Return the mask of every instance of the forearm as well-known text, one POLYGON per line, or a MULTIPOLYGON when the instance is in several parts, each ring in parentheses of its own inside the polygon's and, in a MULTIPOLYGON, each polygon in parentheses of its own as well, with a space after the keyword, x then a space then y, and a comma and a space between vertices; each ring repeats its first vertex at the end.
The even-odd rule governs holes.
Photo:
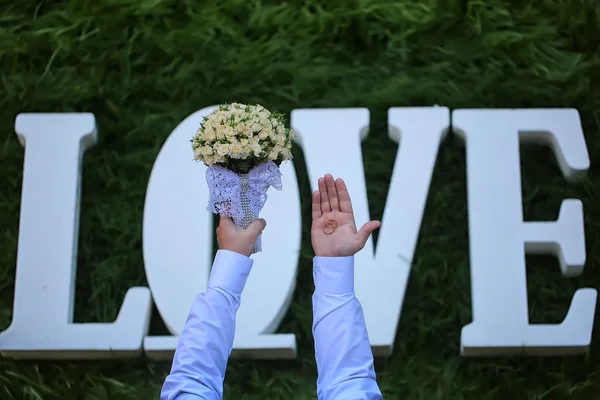
POLYGON ((352 398, 373 400, 382 398, 376 382, 371 349, 362 308, 354 293, 353 274, 353 257, 331 258, 315 257, 314 265, 315 291, 313 295, 313 331, 318 372, 317 390, 318 398, 323 400, 352 398))
POLYGON ((235 317, 240 304, 240 297, 252 264, 252 259, 235 253, 219 251, 215 260, 206 292, 197 296, 191 308, 184 328, 180 336, 176 350, 171 371, 165 382, 161 395, 161 400, 206 399, 221 399, 223 395, 223 382, 228 359, 232 348, 235 332, 235 317))

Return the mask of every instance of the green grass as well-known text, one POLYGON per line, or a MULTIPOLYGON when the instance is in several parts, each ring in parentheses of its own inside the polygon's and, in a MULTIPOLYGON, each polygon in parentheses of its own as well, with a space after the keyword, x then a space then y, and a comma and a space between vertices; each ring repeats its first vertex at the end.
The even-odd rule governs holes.
MULTIPOLYGON (((57 1, 1 0, 0 5, 0 123, 2 130, 0 153, 0 331, 9 325, 12 313, 23 153, 12 128, 18 112, 93 111, 100 129, 100 143, 85 155, 75 321, 113 321, 128 287, 145 284, 141 247, 142 212, 146 186, 153 161, 166 137, 183 118, 202 107, 230 101, 260 103, 270 109, 288 113, 295 108, 322 107, 368 107, 371 111, 371 133, 363 147, 372 217, 381 219, 396 148, 386 137, 386 111, 389 106, 508 107, 574 107, 580 110, 592 161, 587 182, 567 185, 546 149, 528 148, 523 152, 525 214, 528 219, 556 219, 561 200, 569 196, 584 200, 588 261, 582 278, 563 280, 554 259, 539 257, 527 259, 531 315, 534 322, 557 322, 564 318, 571 296, 578 287, 598 287, 600 199, 599 191, 600 125, 600 4, 594 0, 455 0, 389 1, 379 0, 278 1, 270 0, 103 0, 57 1)), ((437 163, 393 356, 377 362, 378 379, 386 399, 597 399, 600 392, 600 338, 597 330, 587 357, 474 360, 459 357, 460 329, 471 319, 468 254, 464 147, 453 137, 443 145, 437 163)), ((141 360, 133 362, 19 362, 0 360, 0 399, 156 399, 170 364, 141 360)), ((314 399, 316 373, 310 332, 311 250, 306 232, 309 221, 307 217, 295 299, 279 331, 298 334, 299 359, 283 362, 232 360, 226 373, 226 399, 314 399)), ((309 192, 301 151, 294 149, 306 217, 309 192)), ((156 314, 152 322, 152 333, 164 329, 156 314)))

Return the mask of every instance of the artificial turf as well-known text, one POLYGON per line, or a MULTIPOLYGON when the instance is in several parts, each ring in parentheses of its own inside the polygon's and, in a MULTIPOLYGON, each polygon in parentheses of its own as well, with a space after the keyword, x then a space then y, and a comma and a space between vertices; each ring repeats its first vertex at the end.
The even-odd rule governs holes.
MULTIPOLYGON (((594 0, 435 0, 393 1, 373 0, 281 1, 261 0, 83 0, 60 1, 0 0, 0 125, 3 131, 0 152, 0 331, 9 325, 12 313, 23 158, 23 150, 12 128, 18 112, 94 112, 99 128, 101 142, 84 156, 84 162, 75 318, 76 322, 114 321, 128 287, 146 284, 141 247, 142 212, 146 187, 153 162, 166 137, 183 118, 202 107, 226 102, 259 103, 272 110, 288 113, 295 108, 368 107, 371 112, 371 132, 363 147, 366 179, 372 218, 381 218, 397 146, 387 138, 387 107, 444 105, 453 108, 575 107, 580 111, 592 164, 586 182, 567 185, 547 150, 527 146, 522 153, 525 219, 555 219, 564 197, 582 198, 584 205, 588 263, 581 279, 562 279, 556 260, 548 257, 528 257, 529 310, 533 322, 561 322, 576 288, 599 286, 600 180, 600 110, 600 3, 594 0)), ((600 338, 596 330, 589 354, 584 357, 469 360, 459 357, 460 329, 471 319, 469 279, 464 146, 452 136, 443 145, 437 161, 393 355, 376 363, 379 382, 386 399, 599 399, 600 389, 600 338)), ((0 399, 156 399, 170 364, 147 361, 18 362, 2 359, 0 366, 0 399)), ((292 305, 279 331, 296 333, 300 352, 294 361, 231 360, 225 382, 225 399, 314 399, 316 372, 312 349, 310 297, 312 286, 308 203, 310 196, 302 152, 295 148, 295 165, 303 196, 304 234, 297 286, 292 305)), ((151 328, 154 333, 165 329, 155 312, 151 328)))

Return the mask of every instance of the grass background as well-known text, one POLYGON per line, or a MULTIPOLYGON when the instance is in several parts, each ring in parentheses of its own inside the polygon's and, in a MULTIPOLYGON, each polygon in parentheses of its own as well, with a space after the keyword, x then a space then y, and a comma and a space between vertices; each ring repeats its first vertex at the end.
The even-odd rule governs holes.
MULTIPOLYGON (((403 0, 306 1, 238 0, 80 0, 60 1, 0 0, 0 221, 0 331, 9 325, 12 313, 23 153, 12 128, 18 112, 94 112, 99 126, 101 143, 85 155, 75 321, 113 321, 129 286, 146 284, 141 253, 142 211, 147 181, 155 157, 168 134, 185 116, 205 106, 231 101, 260 103, 270 109, 288 113, 295 108, 322 107, 368 107, 371 111, 371 133, 363 148, 372 218, 381 218, 397 147, 386 136, 386 111, 389 106, 510 107, 575 107, 580 111, 592 161, 587 182, 567 185, 547 150, 525 147, 522 155, 524 203, 526 219, 555 219, 562 199, 573 196, 584 201, 588 261, 582 279, 564 280, 554 258, 528 257, 528 280, 531 316, 534 322, 561 322, 574 291, 580 287, 598 287, 600 200, 599 196, 600 118, 600 3, 594 0, 403 0)), ((597 328, 591 350, 584 358, 467 360, 459 358, 460 328, 470 321, 470 307, 464 147, 453 137, 443 145, 437 163, 393 356, 377 362, 378 379, 386 399, 598 399, 600 391, 600 339, 597 328)), ((133 362, 19 362, 0 360, 0 399, 156 399, 170 365, 141 359, 133 362)), ((300 357, 294 361, 278 362, 233 360, 227 369, 226 399, 314 399, 316 373, 310 332, 311 248, 305 233, 296 294, 280 331, 297 333, 300 357)), ((302 153, 295 148, 296 166, 302 190, 305 217, 309 192, 302 153)), ((151 324, 154 334, 164 329, 156 314, 151 324)))

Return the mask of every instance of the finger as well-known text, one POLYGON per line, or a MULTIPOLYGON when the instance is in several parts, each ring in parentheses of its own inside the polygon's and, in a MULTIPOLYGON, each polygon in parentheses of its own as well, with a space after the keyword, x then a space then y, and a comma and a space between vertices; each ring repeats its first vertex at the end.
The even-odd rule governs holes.
POLYGON ((320 205, 321 200, 320 196, 320 192, 318 190, 313 193, 312 200, 312 219, 315 220, 322 216, 321 207, 321 203, 320 205))
POLYGON ((322 213, 332 212, 331 211, 331 209, 329 199, 325 182, 325 178, 319 178, 318 185, 320 193, 321 203, 321 209, 322 213))
POLYGON ((374 231, 380 227, 382 222, 374 220, 366 223, 363 226, 357 233, 357 235, 361 244, 361 250, 365 244, 368 239, 372 233, 374 231))
POLYGON ((337 192, 334 179, 331 174, 327 174, 324 178, 329 199, 329 203, 332 211, 340 211, 339 205, 339 201, 337 192))
POLYGON ((228 227, 235 225, 231 217, 228 217, 221 215, 220 216, 219 226, 228 227))
POLYGON ((341 211, 345 213, 353 213, 352 203, 345 183, 342 178, 338 178, 335 182, 337 193, 339 200, 339 206, 341 211))
POLYGON ((226 216, 220 215, 219 223, 215 231, 218 237, 223 230, 229 230, 234 224, 231 218, 226 216))
POLYGON ((246 230, 246 234, 249 235, 252 240, 252 241, 256 241, 257 238, 260 233, 264 230, 266 226, 266 222, 267 221, 262 218, 260 218, 253 221, 246 230))

